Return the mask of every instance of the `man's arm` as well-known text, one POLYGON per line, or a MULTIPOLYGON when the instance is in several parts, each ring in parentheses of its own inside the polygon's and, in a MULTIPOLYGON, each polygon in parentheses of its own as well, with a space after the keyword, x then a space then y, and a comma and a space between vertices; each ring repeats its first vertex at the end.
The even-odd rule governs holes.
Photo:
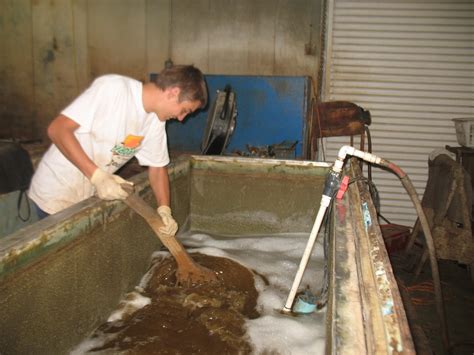
POLYGON ((166 167, 149 167, 148 172, 150 184, 154 193, 158 206, 170 206, 170 189, 169 182, 168 171, 166 167))
POLYGON ((78 123, 64 115, 58 115, 51 123, 48 127, 48 135, 52 141, 66 158, 73 164, 89 179, 96 189, 97 194, 99 198, 107 200, 124 199, 128 196, 127 192, 120 187, 121 183, 130 183, 120 177, 104 171, 97 166, 87 155, 74 134, 74 133, 80 126, 78 123))
POLYGON ((157 212, 160 216, 164 224, 164 226, 160 228, 160 232, 168 236, 174 236, 178 229, 177 222, 174 220, 170 206, 170 190, 168 172, 166 167, 149 167, 149 176, 150 184, 153 190, 158 205, 157 212))
POLYGON ((74 134, 75 130, 79 129, 79 124, 64 115, 58 115, 51 123, 48 127, 47 133, 52 142, 56 145, 63 155, 77 167, 89 180, 97 167, 87 155, 84 151, 74 134))

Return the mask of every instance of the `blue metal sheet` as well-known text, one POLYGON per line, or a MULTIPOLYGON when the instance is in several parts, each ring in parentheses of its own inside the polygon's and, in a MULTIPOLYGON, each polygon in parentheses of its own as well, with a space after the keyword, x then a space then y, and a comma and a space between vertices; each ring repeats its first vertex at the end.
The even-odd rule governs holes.
MULTIPOLYGON (((241 76, 219 75, 206 75, 206 80, 208 85, 210 102, 214 101, 217 90, 223 90, 228 83, 236 93, 238 113, 236 123, 236 127, 225 152, 230 154, 234 149, 247 152, 246 145, 257 146, 263 146, 280 143, 284 141, 298 141, 296 148, 296 157, 302 157, 304 138, 305 122, 307 114, 310 91, 310 81, 308 77, 282 76, 241 76)), ((208 107, 189 117, 182 123, 174 120, 167 123, 168 141, 170 151, 200 152, 201 145, 206 125, 209 105, 208 107)))

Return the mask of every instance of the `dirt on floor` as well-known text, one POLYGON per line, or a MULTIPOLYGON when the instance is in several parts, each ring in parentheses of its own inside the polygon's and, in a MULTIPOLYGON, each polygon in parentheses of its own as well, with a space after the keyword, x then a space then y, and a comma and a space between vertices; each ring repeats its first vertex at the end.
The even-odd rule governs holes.
POLYGON ((120 320, 105 323, 96 330, 92 338, 98 337, 108 339, 102 346, 94 348, 89 352, 98 353, 157 354, 189 354, 193 353, 214 354, 247 354, 252 351, 244 327, 245 319, 256 319, 259 315, 256 309, 257 292, 254 285, 254 278, 252 272, 238 263, 227 258, 215 257, 196 253, 191 255, 198 264, 217 272, 219 281, 190 288, 176 285, 176 264, 173 258, 167 258, 157 261, 150 270, 151 275, 141 295, 151 299, 151 303, 120 320))
POLYGON ((451 260, 438 260, 439 271, 449 338, 449 346, 447 350, 443 343, 439 317, 436 308, 434 286, 429 262, 425 263, 420 274, 416 278, 414 268, 418 262, 421 255, 421 250, 416 251, 409 259, 403 252, 391 254, 390 258, 401 293, 406 295, 404 302, 412 333, 418 353, 449 354, 459 355, 464 354, 474 355, 474 284, 468 267, 451 260))

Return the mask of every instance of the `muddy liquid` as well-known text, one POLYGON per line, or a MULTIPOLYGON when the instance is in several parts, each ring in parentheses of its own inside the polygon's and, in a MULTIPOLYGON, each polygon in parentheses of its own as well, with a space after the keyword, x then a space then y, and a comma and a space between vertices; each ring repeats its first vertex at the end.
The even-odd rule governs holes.
POLYGON ((201 285, 189 288, 176 285, 176 264, 173 258, 169 257, 156 262, 150 270, 151 276, 141 295, 151 298, 152 303, 117 321, 104 323, 94 333, 92 338, 97 337, 108 339, 104 344, 89 351, 91 353, 166 354, 247 354, 252 351, 244 327, 245 320, 259 317, 256 307, 257 292, 254 285, 254 277, 251 271, 236 262, 226 258, 216 257, 196 253, 191 256, 197 263, 217 272, 220 282, 201 285))

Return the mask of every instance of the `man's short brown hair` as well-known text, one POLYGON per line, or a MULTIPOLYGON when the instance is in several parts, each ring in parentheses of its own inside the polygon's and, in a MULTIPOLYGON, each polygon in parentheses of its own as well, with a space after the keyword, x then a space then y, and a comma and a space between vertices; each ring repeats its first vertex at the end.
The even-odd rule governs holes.
POLYGON ((197 68, 192 65, 175 65, 171 67, 163 69, 156 78, 155 83, 160 89, 164 90, 171 87, 178 87, 180 90, 179 101, 199 101, 202 109, 206 106, 208 98, 208 93, 206 84, 203 73, 197 68))

